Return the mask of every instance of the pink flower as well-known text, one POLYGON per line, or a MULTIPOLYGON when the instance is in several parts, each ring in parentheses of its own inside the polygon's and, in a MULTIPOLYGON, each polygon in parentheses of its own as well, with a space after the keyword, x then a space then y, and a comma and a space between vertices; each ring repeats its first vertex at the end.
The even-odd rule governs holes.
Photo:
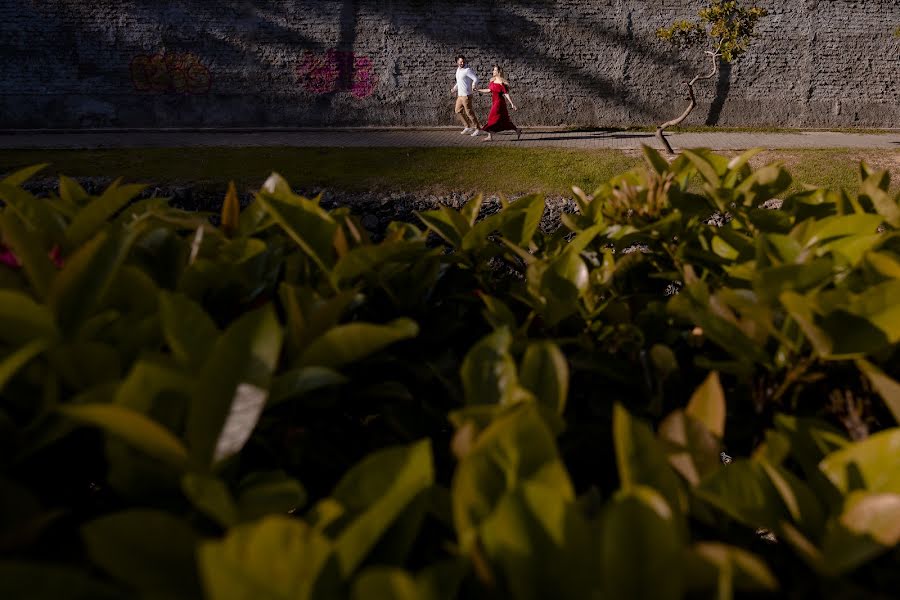
POLYGON ((21 264, 15 254, 11 250, 4 246, 5 245, 0 244, 0 264, 13 268, 20 268, 21 264))
MULTIPOLYGON (((11 249, 0 243, 0 263, 14 269, 21 269, 22 263, 11 249)), ((63 268, 64 262, 59 245, 54 245, 48 254, 49 258, 58 269, 63 268)))

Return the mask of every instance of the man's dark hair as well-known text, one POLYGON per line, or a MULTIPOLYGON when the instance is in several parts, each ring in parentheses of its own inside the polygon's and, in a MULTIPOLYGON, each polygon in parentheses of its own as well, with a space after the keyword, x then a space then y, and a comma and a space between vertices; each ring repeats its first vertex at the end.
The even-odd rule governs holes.
POLYGON ((464 55, 460 54, 456 56, 456 60, 462 59, 465 63, 466 60, 466 58, 464 55))

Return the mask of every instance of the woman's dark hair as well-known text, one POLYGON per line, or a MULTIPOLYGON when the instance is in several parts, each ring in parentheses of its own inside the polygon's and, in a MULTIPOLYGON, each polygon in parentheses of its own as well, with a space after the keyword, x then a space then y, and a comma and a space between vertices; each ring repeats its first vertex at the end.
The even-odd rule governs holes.
POLYGON ((466 59, 465 56, 461 54, 460 54, 456 56, 456 60, 462 59, 465 63, 466 59))

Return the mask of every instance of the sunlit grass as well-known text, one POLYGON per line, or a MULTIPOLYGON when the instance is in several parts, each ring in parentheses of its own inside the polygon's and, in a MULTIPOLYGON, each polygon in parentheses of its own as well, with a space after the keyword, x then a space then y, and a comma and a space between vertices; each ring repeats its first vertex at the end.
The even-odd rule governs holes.
MULTIPOLYGON (((242 187, 258 187, 273 170, 281 173, 297 188, 308 190, 324 188, 343 191, 474 192, 517 194, 536 191, 552 194, 566 194, 575 184, 589 191, 616 174, 643 163, 640 153, 632 151, 537 148, 302 148, 270 147, 266 148, 199 148, 80 150, 0 150, 0 173, 36 163, 51 163, 44 175, 64 174, 76 177, 117 177, 156 184, 189 184, 211 189, 223 189, 231 178, 242 187)), ((795 190, 806 184, 853 189, 856 185, 860 159, 900 176, 900 150, 788 150, 764 152, 753 160, 755 166, 781 160, 795 177, 795 190)))

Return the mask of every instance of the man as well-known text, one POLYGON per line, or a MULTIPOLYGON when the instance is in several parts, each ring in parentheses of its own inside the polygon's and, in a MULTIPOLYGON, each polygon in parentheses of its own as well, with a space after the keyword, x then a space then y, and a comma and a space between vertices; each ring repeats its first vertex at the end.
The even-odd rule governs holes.
POLYGON ((478 81, 478 77, 472 69, 468 67, 464 56, 460 54, 457 58, 456 84, 451 88, 451 93, 456 92, 457 96, 455 112, 465 127, 460 134, 476 137, 482 133, 480 124, 474 111, 471 97, 475 90, 475 85, 478 81))

